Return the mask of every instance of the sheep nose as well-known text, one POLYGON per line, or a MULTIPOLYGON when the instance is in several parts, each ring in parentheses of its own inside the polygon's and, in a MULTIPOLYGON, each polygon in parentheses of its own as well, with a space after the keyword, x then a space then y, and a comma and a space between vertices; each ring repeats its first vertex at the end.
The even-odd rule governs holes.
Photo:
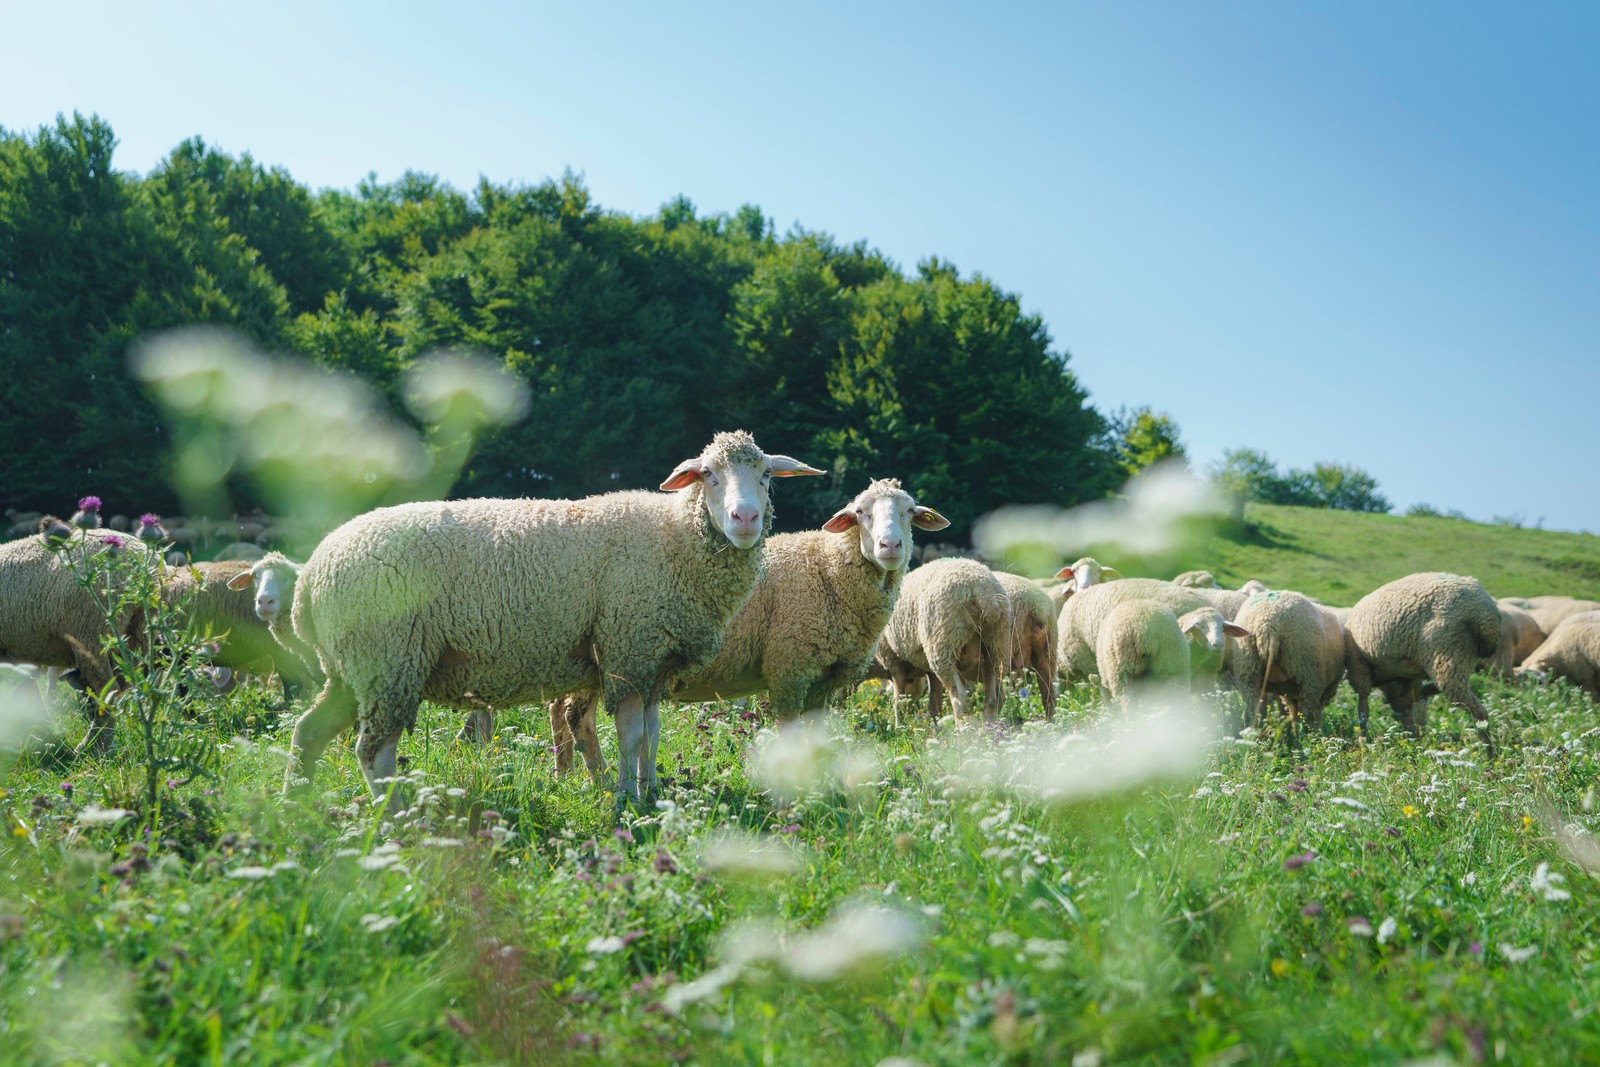
POLYGON ((897 538, 891 541, 887 539, 879 539, 877 543, 877 547, 884 552, 896 554, 900 552, 904 540, 897 538))
POLYGON ((257 612, 263 614, 276 613, 278 606, 278 597, 259 597, 256 602, 256 608, 257 612))
POLYGON ((759 508, 752 506, 736 507, 730 510, 730 518, 737 527, 751 528, 759 524, 761 516, 759 508))

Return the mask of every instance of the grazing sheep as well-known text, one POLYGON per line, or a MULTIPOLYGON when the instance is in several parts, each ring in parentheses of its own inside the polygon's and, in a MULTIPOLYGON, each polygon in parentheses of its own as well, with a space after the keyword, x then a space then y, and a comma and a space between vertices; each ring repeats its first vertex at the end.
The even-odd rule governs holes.
MULTIPOLYGON (((111 552, 147 553, 145 545, 106 529, 89 529, 51 538, 32 536, 0 544, 0 661, 36 664, 43 667, 73 668, 91 692, 102 694, 113 679, 113 666, 101 647, 108 630, 108 620, 94 593, 78 577, 90 560, 111 552)), ((113 738, 113 718, 98 707, 79 751, 106 748, 113 738)), ((115 621, 120 633, 129 633, 140 624, 133 610, 126 610, 115 621)), ((67 528, 60 520, 44 516, 39 526, 58 532, 67 528)))
POLYGON ((1587 611, 1600 610, 1600 603, 1592 600, 1581 600, 1566 596, 1542 596, 1529 599, 1529 604, 1525 610, 1532 616, 1539 628, 1547 634, 1551 633, 1569 616, 1587 611))
POLYGON ((930 562, 910 572, 902 583, 901 593, 879 644, 876 659, 893 682, 896 699, 918 692, 924 680, 930 680, 930 710, 935 721, 942 716, 943 690, 950 690, 957 723, 970 708, 969 682, 981 681, 984 689, 984 714, 987 721, 996 718, 1002 706, 1002 678, 1010 659, 1010 603, 1002 586, 987 566, 970 559, 948 558, 930 562))
POLYGON ((1076 591, 1082 591, 1104 582, 1122 579, 1122 575, 1113 568, 1103 566, 1092 557, 1084 557, 1057 572, 1056 577, 1064 580, 1073 579, 1076 591))
POLYGON ((625 491, 577 500, 489 499, 416 503, 382 508, 351 520, 325 537, 301 569, 292 607, 293 631, 316 651, 328 681, 295 728, 287 784, 312 771, 325 745, 340 731, 358 724, 357 755, 374 797, 394 775, 398 737, 413 725, 420 699, 466 708, 507 706, 603 686, 605 702, 617 719, 621 763, 619 791, 634 796, 655 788, 660 698, 673 678, 709 665, 719 651, 727 625, 749 597, 763 566, 762 541, 771 520, 767 486, 770 477, 823 473, 787 456, 769 456, 743 431, 718 434, 699 456, 681 463, 660 486, 672 492, 625 491))
POLYGON ((1500 640, 1500 608, 1476 579, 1443 573, 1419 573, 1390 582, 1359 600, 1346 618, 1346 665, 1358 699, 1359 722, 1364 733, 1368 730, 1370 692, 1380 687, 1396 718, 1419 737, 1426 726, 1426 701, 1419 690, 1423 679, 1431 680, 1451 702, 1467 709, 1475 719, 1486 746, 1493 752, 1486 712, 1469 686, 1474 664, 1495 654, 1500 640))
POLYGON ((39 522, 44 517, 43 513, 35 511, 22 512, 14 508, 7 508, 4 513, 5 517, 11 524, 5 532, 5 540, 9 540, 29 536, 37 532, 39 528, 39 522))
POLYGON ((1319 730, 1322 713, 1335 694, 1345 671, 1345 642, 1343 626, 1332 610, 1324 608, 1299 592, 1275 591, 1251 596, 1234 621, 1248 631, 1234 648, 1232 667, 1234 685, 1252 708, 1251 721, 1259 723, 1263 704, 1269 696, 1281 697, 1292 722, 1304 722, 1319 730))
POLYGON ((1247 597, 1258 593, 1264 593, 1270 591, 1270 588, 1258 580, 1252 579, 1241 584, 1238 591, 1246 594, 1247 597))
POLYGON ((254 542, 232 542, 222 548, 218 554, 219 559, 253 562, 262 559, 266 554, 266 550, 254 542))
POLYGON ((1096 672, 1098 634, 1104 619, 1117 605, 1129 600, 1154 600, 1167 605, 1176 615, 1213 605, 1197 590, 1175 586, 1168 582, 1152 579, 1132 578, 1103 584, 1077 591, 1066 603, 1058 621, 1058 671, 1069 678, 1086 678, 1096 672))
POLYGON ((1513 678, 1514 669, 1523 663, 1527 658, 1546 638, 1546 633, 1528 611, 1502 600, 1498 602, 1501 618, 1501 640, 1491 665, 1493 672, 1507 679, 1513 678))
POLYGON ((1105 698, 1129 706, 1130 686, 1164 683, 1175 688, 1189 688, 1191 676, 1191 650, 1178 618, 1168 605, 1149 599, 1124 599, 1110 609, 1099 627, 1096 642, 1096 669, 1105 698))
POLYGON ((1524 662, 1518 676, 1528 675, 1546 681, 1553 677, 1565 678, 1584 689, 1594 700, 1600 700, 1600 611, 1589 611, 1568 616, 1524 662))
MULTIPOLYGON (((767 691, 772 712, 782 721, 825 708, 836 695, 852 690, 871 670, 874 651, 894 606, 911 552, 913 527, 935 532, 950 525, 936 510, 917 504, 896 479, 875 480, 818 530, 770 537, 766 546, 766 567, 746 604, 728 626, 718 657, 705 669, 674 681, 668 695, 677 702, 730 699, 767 691)), ((571 766, 571 746, 577 741, 592 775, 603 769, 592 723, 579 723, 595 705, 591 698, 565 697, 550 708, 559 774, 571 766)))
POLYGON ((1007 594, 1010 605, 1011 672, 1030 670, 1034 673, 1046 719, 1053 720, 1057 704, 1056 681, 1057 608, 1047 591, 1031 580, 1003 572, 996 572, 996 577, 1007 594))
POLYGON ((1211 572, 1204 570, 1192 570, 1178 574, 1172 579, 1172 583, 1182 587, 1215 589, 1220 587, 1211 572))

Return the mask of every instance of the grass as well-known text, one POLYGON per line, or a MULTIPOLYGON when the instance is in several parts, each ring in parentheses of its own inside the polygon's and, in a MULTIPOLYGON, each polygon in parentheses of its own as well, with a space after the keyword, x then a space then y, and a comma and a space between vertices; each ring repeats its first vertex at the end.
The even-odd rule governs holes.
POLYGON ((1562 593, 1586 599, 1600 599, 1600 536, 1490 525, 1442 517, 1408 517, 1249 504, 1240 527, 1215 539, 1208 552, 1209 567, 1221 584, 1232 588, 1253 577, 1273 587, 1293 588, 1332 604, 1349 605, 1379 585, 1410 573, 1439 570, 1476 576, 1495 597, 1562 593))
MULTIPOLYGON (((409 1064, 559 1062, 840 1063, 1227 1063, 1578 1062, 1600 1059, 1597 885, 1576 860, 1591 854, 1600 741, 1593 704, 1567 687, 1521 690, 1481 683, 1504 752, 1490 764, 1459 714, 1439 706, 1421 743, 1390 730, 1356 744, 1349 696, 1330 709, 1326 734, 1297 744, 1270 737, 1195 742, 1162 774, 1113 789, 1109 770, 1141 745, 1132 735, 1108 747, 1083 739, 1106 724, 1079 690, 1046 725, 1035 702, 1011 698, 1022 728, 887 726, 883 694, 869 685, 822 731, 796 746, 730 705, 672 708, 663 717, 664 805, 618 823, 610 795, 579 777, 553 779, 543 716, 528 708, 502 715, 494 743, 475 748, 456 741, 457 715, 429 707, 402 749, 427 814, 381 829, 374 818, 347 738, 330 749, 312 802, 278 798, 290 718, 269 709, 271 694, 248 686, 196 710, 224 750, 221 779, 170 790, 177 817, 147 838, 135 814, 101 825, 95 809, 137 809, 138 774, 119 757, 62 766, 47 751, 20 754, 5 769, 0 819, 0 1033, 9 1063, 409 1064), (762 785, 791 778, 809 784, 785 802, 762 785)), ((1218 705, 1201 717, 1225 725, 1233 710, 1218 705)))

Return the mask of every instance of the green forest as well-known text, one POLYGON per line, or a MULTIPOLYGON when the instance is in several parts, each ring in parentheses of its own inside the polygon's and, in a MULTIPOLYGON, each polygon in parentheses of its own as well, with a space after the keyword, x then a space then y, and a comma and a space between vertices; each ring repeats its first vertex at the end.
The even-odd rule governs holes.
MULTIPOLYGON (((933 258, 907 273, 864 243, 846 244, 801 228, 780 235, 757 206, 704 217, 682 196, 644 219, 601 208, 572 173, 533 186, 481 182, 467 193, 415 172, 386 185, 371 177, 353 190, 310 191, 286 172, 190 139, 142 177, 114 168, 115 133, 103 120, 76 115, 29 134, 0 130, 0 503, 20 509, 61 510, 85 493, 101 495, 110 514, 178 508, 168 471, 172 431, 127 364, 129 345, 156 331, 198 322, 233 327, 265 352, 292 353, 376 384, 401 419, 400 379, 418 356, 442 348, 481 351, 526 381, 531 399, 525 418, 484 434, 451 495, 570 497, 655 483, 719 429, 749 427, 765 447, 829 468, 831 477, 785 489, 780 526, 816 525, 873 476, 900 476, 919 498, 936 502, 964 537, 973 519, 1003 503, 1069 504, 1106 495, 1127 478, 1127 458, 1039 318, 990 281, 933 258)), ((229 501, 239 509, 262 503, 258 487, 236 478, 229 501)))

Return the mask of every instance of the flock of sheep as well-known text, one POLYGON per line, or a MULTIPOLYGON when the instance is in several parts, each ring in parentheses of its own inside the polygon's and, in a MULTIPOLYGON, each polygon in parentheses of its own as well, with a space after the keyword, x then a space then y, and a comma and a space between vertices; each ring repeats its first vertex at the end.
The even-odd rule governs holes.
MULTIPOLYGON (((940 530, 949 523, 890 479, 874 481, 817 530, 771 536, 771 479, 825 473, 787 456, 767 454, 746 431, 718 434, 700 455, 680 463, 655 492, 630 490, 577 500, 466 500, 405 504, 359 515, 327 535, 302 566, 258 546, 225 563, 168 565, 163 594, 201 631, 224 635, 217 663, 241 670, 277 670, 290 697, 299 687, 321 687, 294 727, 286 789, 305 785, 327 743, 353 726, 359 763, 374 797, 403 808, 394 780, 398 742, 425 699, 466 711, 465 736, 489 737, 494 709, 549 700, 558 771, 579 751, 596 779, 606 770, 593 723, 601 701, 617 721, 620 793, 636 798, 656 788, 659 704, 767 694, 773 714, 785 720, 830 706, 870 675, 889 680, 898 704, 926 690, 935 720, 948 692, 958 722, 979 700, 986 719, 999 716, 1007 673, 1032 671, 1047 717, 1053 717, 1059 680, 1097 679, 1106 697, 1125 703, 1150 683, 1238 690, 1255 716, 1276 699, 1292 719, 1314 729, 1343 677, 1349 676, 1365 731, 1371 690, 1380 689, 1400 723, 1421 734, 1428 698, 1436 691, 1471 712, 1488 744, 1487 715, 1468 683, 1478 667, 1570 678, 1600 700, 1600 603, 1555 597, 1495 601, 1474 578, 1420 573, 1388 583, 1345 610, 1256 583, 1225 591, 1203 571, 1165 581, 1124 577, 1086 557, 1045 583, 996 572, 974 559, 942 558, 910 570, 913 529, 940 530)), ((73 670, 98 695, 116 681, 102 648, 108 621, 77 575, 93 554, 171 552, 176 538, 151 515, 131 535, 103 527, 91 505, 69 521, 23 515, 0 548, 0 660, 73 670)), ((109 743, 108 717, 97 716, 85 746, 109 743)), ((136 637, 138 617, 109 620, 136 637)))

